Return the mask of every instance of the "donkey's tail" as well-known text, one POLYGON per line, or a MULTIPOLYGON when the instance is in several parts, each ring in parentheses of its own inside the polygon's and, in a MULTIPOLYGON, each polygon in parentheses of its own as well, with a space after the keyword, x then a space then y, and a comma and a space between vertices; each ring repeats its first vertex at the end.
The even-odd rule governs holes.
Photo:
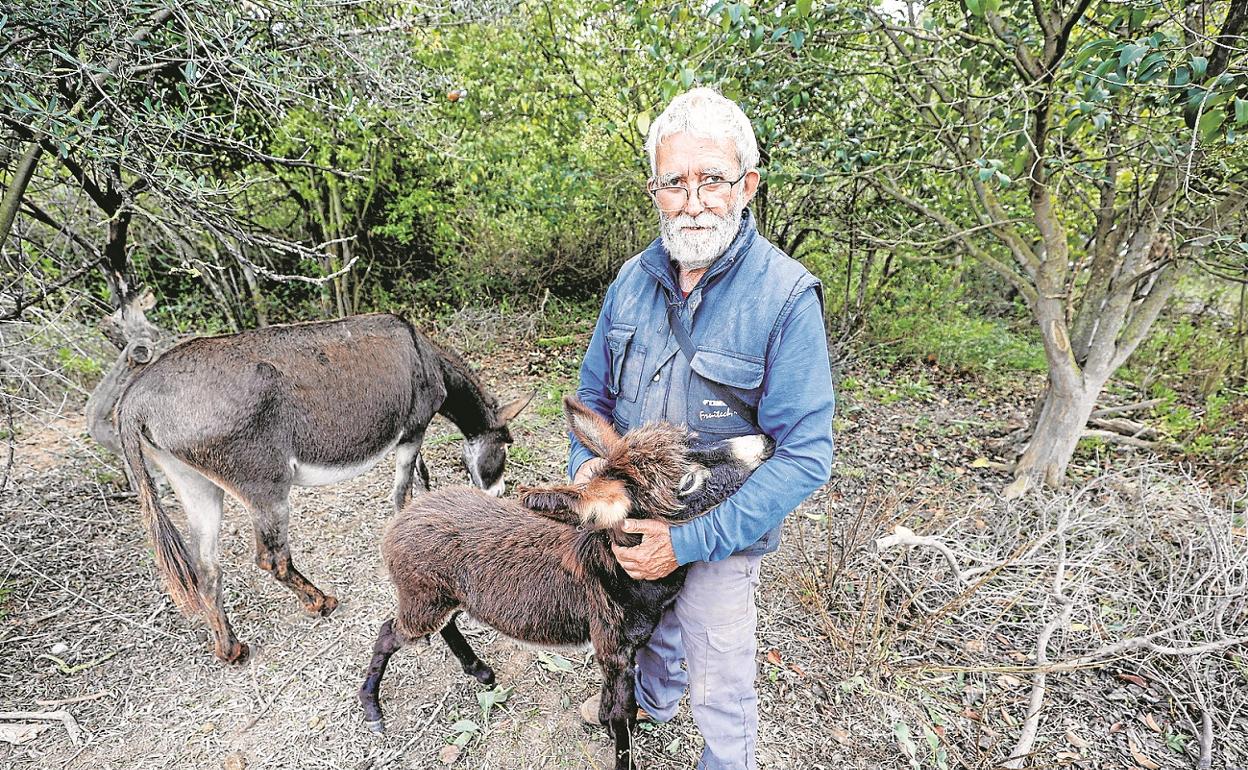
POLYGON ((198 614, 207 610, 200 593, 200 579, 183 539, 161 505, 155 484, 147 468, 142 451, 142 422, 133 412, 125 407, 124 400, 117 408, 118 425, 123 456, 135 481, 143 520, 153 546, 157 568, 173 601, 186 614, 198 614))

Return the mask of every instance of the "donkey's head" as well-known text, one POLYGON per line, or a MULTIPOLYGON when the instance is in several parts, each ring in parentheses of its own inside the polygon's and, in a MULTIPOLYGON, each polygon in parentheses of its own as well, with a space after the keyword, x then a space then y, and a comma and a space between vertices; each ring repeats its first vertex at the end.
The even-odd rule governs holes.
MULTIPOLYGON (((569 396, 564 403, 571 431, 591 451, 608 462, 587 484, 575 486, 545 503, 575 510, 585 527, 604 529, 616 527, 626 518, 653 518, 676 523, 695 517, 727 498, 741 486, 752 471, 770 456, 773 443, 764 436, 749 436, 708 443, 698 442, 696 435, 682 427, 664 423, 647 424, 620 436, 604 418, 569 396)), ((530 507, 540 507, 540 501, 529 501, 530 507)))
POLYGON ((463 462, 472 483, 495 497, 502 496, 505 486, 503 477, 506 460, 506 448, 514 441, 507 426, 531 401, 536 393, 530 393, 496 409, 490 420, 490 427, 466 440, 463 445, 463 462))

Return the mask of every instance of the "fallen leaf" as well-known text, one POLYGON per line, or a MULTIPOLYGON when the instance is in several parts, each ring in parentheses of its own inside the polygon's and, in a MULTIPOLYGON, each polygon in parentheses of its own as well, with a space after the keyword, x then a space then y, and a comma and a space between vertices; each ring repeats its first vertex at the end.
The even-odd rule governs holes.
POLYGON ((1023 686, 1023 682, 1016 677, 1006 674, 1001 674, 996 681, 997 685, 1003 689, 1011 689, 1018 688, 1023 686))
POLYGON ((804 678, 809 678, 806 672, 800 667, 796 664, 790 663, 789 668, 800 676, 804 678))
POLYGON ((830 729, 830 733, 835 740, 842 745, 849 745, 849 732, 844 728, 838 725, 833 725, 830 729))
POLYGON ((780 666, 782 662, 781 656, 777 648, 771 648, 767 653, 766 660, 773 665, 780 666))
POLYGON ((981 721, 982 718, 979 712, 974 709, 968 707, 963 709, 962 714, 963 717, 976 721, 981 721))
POLYGON ((975 654, 982 654, 986 649, 986 643, 982 640, 968 640, 964 646, 966 651, 975 654))
POLYGON ((453 764, 458 758, 462 750, 460 746, 452 744, 444 745, 439 752, 439 759, 443 764, 448 765, 453 764))
POLYGON ((1109 731, 1111 734, 1123 732, 1126 729, 1122 722, 1116 722, 1110 725, 1109 731))
POLYGON ((991 461, 984 457, 977 457, 970 465, 970 467, 975 468, 985 468, 991 466, 991 461))
POLYGON ((1135 762, 1140 766, 1146 768, 1146 770, 1160 770, 1161 765, 1156 762, 1146 755, 1142 753, 1138 746, 1134 741, 1129 739, 1128 744, 1130 752, 1135 762))
POLYGON ((1069 764, 1082 758, 1078 752, 1066 751, 1060 751, 1056 753, 1055 757, 1058 763, 1063 764, 1069 764))
POLYGON ((1003 719, 1008 726, 1013 727, 1018 726, 1018 721, 1004 706, 999 709, 1003 719))
POLYGON ((1090 745, 1090 743, 1072 730, 1068 730, 1065 734, 1065 738, 1071 745, 1080 750, 1087 749, 1090 745))
POLYGON ((1145 713, 1140 720, 1155 733, 1161 733, 1162 729, 1151 714, 1145 713))
POLYGON ((1148 682, 1142 677, 1136 674, 1124 672, 1117 672, 1116 677, 1121 680, 1138 686, 1144 689, 1148 688, 1148 682))
POLYGON ((207 734, 213 732, 216 728, 215 724, 211 722, 206 722, 201 725, 198 730, 201 734, 207 734))

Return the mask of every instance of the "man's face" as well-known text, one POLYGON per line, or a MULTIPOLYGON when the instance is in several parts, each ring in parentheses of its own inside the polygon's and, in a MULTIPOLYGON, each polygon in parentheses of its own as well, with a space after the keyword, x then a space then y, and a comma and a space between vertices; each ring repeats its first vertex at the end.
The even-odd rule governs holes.
POLYGON ((656 187, 680 185, 690 190, 682 210, 659 213, 662 240, 670 255, 686 270, 706 268, 725 251, 737 233, 744 208, 756 191, 759 179, 757 172, 752 171, 721 195, 696 195, 698 186, 707 182, 732 181, 742 175, 734 143, 726 138, 710 138, 681 133, 668 136, 656 148, 656 173, 652 184, 656 187))

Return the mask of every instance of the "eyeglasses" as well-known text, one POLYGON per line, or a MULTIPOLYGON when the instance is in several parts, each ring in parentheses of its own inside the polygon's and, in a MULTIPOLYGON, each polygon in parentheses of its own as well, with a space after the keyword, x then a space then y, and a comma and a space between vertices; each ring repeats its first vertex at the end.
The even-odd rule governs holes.
MULTIPOLYGON (((680 185, 651 187, 649 191, 658 209, 665 213, 683 210, 688 203, 690 192, 687 187, 680 185)), ((725 203, 732 187, 743 179, 749 172, 745 171, 736 179, 705 182, 696 187, 697 198, 707 207, 719 206, 725 203)))

